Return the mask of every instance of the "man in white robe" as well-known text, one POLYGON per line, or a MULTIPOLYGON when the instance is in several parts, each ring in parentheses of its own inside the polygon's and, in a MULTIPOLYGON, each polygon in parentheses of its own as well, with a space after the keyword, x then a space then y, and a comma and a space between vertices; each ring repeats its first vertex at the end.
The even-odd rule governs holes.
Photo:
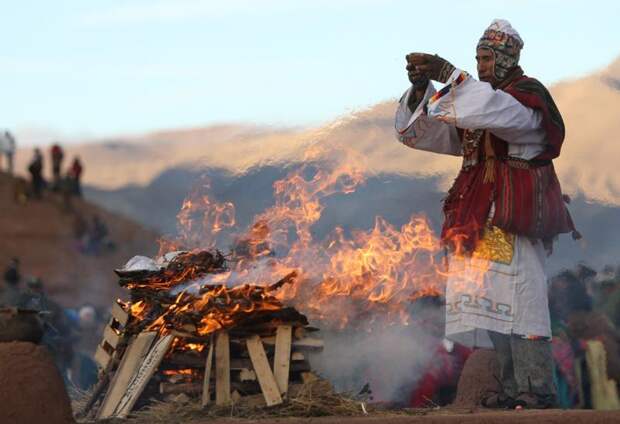
MULTIPOLYGON (((467 218, 479 227, 458 232, 459 226, 445 227, 441 237, 449 242, 449 273, 446 292, 446 337, 469 346, 496 348, 500 365, 501 393, 490 394, 483 401, 484 406, 511 408, 545 408, 555 404, 555 393, 550 343, 551 333, 544 263, 549 240, 546 236, 569 231, 564 228, 544 233, 545 243, 533 232, 509 231, 492 224, 498 202, 497 193, 502 190, 498 177, 513 167, 536 170, 551 166, 549 160, 559 154, 559 145, 551 134, 549 109, 527 106, 529 97, 515 98, 519 85, 511 91, 505 87, 515 81, 535 81, 524 77, 518 65, 519 54, 524 42, 508 21, 494 20, 481 39, 477 51, 479 81, 441 58, 421 53, 407 55, 409 79, 412 85, 401 98, 396 117, 397 139, 409 147, 444 154, 464 156, 462 174, 478 173, 474 176, 459 175, 444 207, 447 220, 455 213, 465 216, 460 202, 482 190, 489 190, 489 204, 481 205, 485 219, 467 218), (459 241, 455 234, 470 240, 471 250, 459 249, 459 241), (437 92, 430 80, 434 80, 447 84, 437 92), (447 203, 457 204, 460 210, 451 211, 447 203), (478 239, 467 234, 480 234, 478 239)), ((568 228, 574 230, 568 214, 556 207, 568 228)), ((560 116, 561 132, 560 146, 564 134, 560 116)), ((557 110, 551 99, 550 109, 557 110)))

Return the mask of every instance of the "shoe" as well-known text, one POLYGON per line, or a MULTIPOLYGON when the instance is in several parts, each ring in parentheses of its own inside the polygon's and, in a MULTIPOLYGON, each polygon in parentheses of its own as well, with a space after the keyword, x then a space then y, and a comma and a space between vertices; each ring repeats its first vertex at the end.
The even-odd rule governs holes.
POLYGON ((514 403, 515 399, 508 395, 503 392, 487 392, 481 400, 481 405, 486 408, 495 409, 510 409, 514 408, 514 403))
POLYGON ((556 404, 556 400, 555 395, 551 394, 543 395, 530 392, 522 392, 514 399, 513 404, 511 408, 518 409, 546 409, 553 408, 556 404))

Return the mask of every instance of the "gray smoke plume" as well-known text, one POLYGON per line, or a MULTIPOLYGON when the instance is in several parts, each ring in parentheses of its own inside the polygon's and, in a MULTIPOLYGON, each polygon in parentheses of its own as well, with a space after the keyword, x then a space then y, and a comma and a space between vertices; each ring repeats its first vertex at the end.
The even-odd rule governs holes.
POLYGON ((324 351, 311 357, 312 368, 323 377, 328 379, 338 392, 346 392, 355 395, 368 383, 374 400, 407 404, 412 392, 432 361, 436 350, 443 341, 443 309, 436 306, 417 307, 412 313, 413 322, 408 325, 395 325, 380 327, 375 323, 372 327, 360 322, 357 329, 349 329, 345 331, 320 331, 325 343, 324 351))

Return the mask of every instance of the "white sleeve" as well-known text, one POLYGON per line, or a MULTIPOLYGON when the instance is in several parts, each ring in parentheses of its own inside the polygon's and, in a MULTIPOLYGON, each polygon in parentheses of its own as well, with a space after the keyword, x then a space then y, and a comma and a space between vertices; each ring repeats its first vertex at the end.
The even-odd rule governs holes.
POLYGON ((429 83, 423 99, 412 113, 407 104, 410 96, 413 92, 412 88, 406 91, 400 100, 395 119, 395 126, 397 139, 407 146, 415 149, 458 156, 462 155, 461 144, 455 127, 428 116, 424 111, 424 106, 430 98, 437 92, 431 83, 429 83))
POLYGON ((500 138, 514 144, 542 144, 546 143, 545 133, 541 126, 542 120, 542 115, 539 111, 526 107, 509 94, 501 90, 494 90, 489 83, 476 80, 463 71, 456 69, 447 82, 446 86, 429 99, 428 106, 428 115, 461 128, 478 129, 487 129, 500 138))

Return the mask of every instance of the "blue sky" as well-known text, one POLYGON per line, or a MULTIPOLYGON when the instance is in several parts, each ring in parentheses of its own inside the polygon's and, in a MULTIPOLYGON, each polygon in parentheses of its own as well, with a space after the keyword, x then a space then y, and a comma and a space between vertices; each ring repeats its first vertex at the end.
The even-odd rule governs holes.
POLYGON ((464 70, 475 71, 474 48, 481 33, 494 17, 509 19, 525 41, 521 64, 528 74, 549 83, 586 74, 607 65, 620 54, 620 1, 524 0, 482 0, 429 2, 392 0, 133 0, 3 1, 0 73, 3 100, 0 104, 0 126, 14 128, 24 141, 45 142, 52 134, 66 140, 205 125, 224 121, 294 126, 315 125, 351 111, 399 96, 407 84, 404 68, 404 55, 411 51, 436 52, 464 70))

